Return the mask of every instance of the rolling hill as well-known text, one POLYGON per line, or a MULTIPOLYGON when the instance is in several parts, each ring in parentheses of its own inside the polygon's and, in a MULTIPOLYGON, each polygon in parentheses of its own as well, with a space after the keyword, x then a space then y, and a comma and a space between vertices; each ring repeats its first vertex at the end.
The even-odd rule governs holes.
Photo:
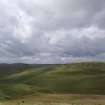
POLYGON ((46 93, 63 93, 70 94, 68 93, 77 94, 98 94, 102 95, 103 93, 105 96, 105 63, 90 63, 86 62, 88 63, 82 63, 68 64, 42 65, 37 65, 19 64, 1 64, 0 67, 0 100, 8 99, 17 98, 21 96, 33 94, 46 93))

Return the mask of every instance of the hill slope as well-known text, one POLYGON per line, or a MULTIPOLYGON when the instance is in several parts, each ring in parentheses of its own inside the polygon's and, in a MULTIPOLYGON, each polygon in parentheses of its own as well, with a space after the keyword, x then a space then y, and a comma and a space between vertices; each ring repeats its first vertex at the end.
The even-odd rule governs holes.
MULTIPOLYGON (((105 63, 80 63, 76 64, 72 64, 56 65, 41 65, 37 66, 33 65, 26 67, 18 72, 17 73, 18 69, 14 72, 5 75, 4 73, 0 80, 0 99, 5 99, 16 98, 20 96, 37 93, 70 93, 89 94, 105 94, 105 63)), ((9 70, 8 71, 9 73, 9 70)))

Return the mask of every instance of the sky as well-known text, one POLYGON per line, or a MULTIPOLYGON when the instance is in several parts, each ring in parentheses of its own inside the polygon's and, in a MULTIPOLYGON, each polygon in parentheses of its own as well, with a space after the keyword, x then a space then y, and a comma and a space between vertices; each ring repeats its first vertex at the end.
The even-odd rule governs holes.
POLYGON ((66 63, 76 62, 99 61, 105 61, 105 0, 0 0, 0 63, 42 63, 40 64, 47 63, 66 63))

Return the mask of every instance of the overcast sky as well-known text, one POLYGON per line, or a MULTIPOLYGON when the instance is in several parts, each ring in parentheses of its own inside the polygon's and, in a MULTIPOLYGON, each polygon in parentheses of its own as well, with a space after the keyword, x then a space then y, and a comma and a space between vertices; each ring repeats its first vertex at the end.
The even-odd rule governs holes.
POLYGON ((0 63, 64 63, 90 61, 105 61, 105 0, 0 0, 0 63))

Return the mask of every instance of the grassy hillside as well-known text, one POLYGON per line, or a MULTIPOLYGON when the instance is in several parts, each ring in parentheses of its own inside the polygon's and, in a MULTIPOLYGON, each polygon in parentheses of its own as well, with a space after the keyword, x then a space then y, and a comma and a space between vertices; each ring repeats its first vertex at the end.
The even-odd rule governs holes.
MULTIPOLYGON (((16 71, 5 75, 5 74, 3 71, 3 76, 0 77, 0 98, 1 100, 6 99, 17 98, 20 96, 22 96, 30 94, 35 94, 37 95, 39 93, 68 93, 91 94, 105 94, 105 63, 76 63, 78 64, 73 64, 55 65, 40 65, 34 66, 36 65, 25 66, 24 69, 19 68, 19 73, 18 70, 14 70, 16 71)), ((7 70, 8 72, 12 70, 10 68, 8 71, 8 67, 7 70)))

